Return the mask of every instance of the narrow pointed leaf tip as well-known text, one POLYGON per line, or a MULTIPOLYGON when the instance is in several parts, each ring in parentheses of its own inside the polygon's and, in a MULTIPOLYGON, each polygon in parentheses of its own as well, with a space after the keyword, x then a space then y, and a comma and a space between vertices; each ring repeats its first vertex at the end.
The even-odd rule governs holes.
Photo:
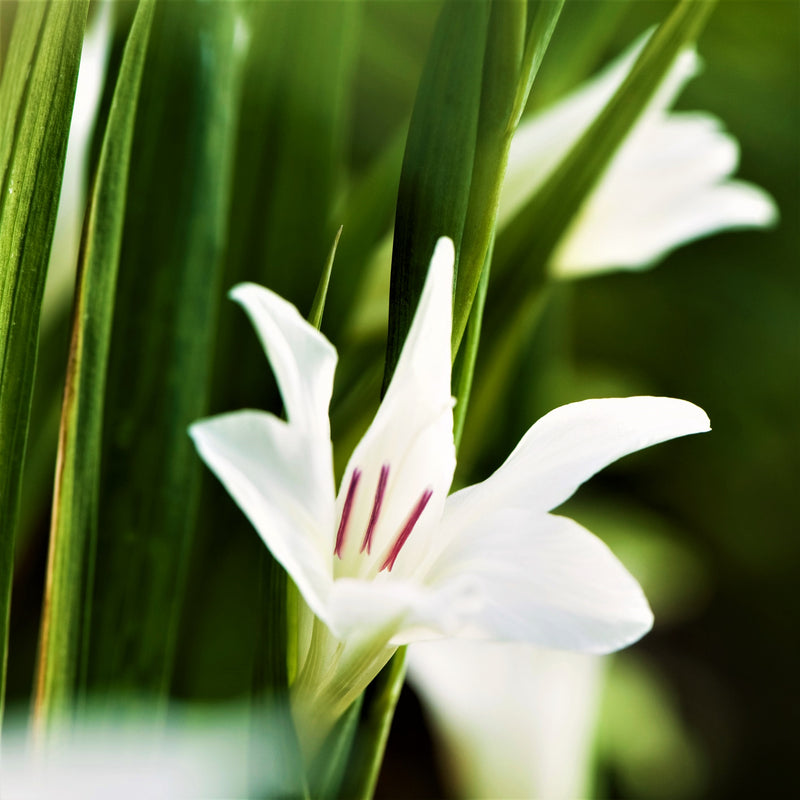
POLYGON ((533 425, 504 464, 486 481, 448 496, 455 467, 450 369, 454 247, 448 239, 438 240, 417 309, 389 388, 371 425, 351 455, 337 494, 333 482, 328 411, 336 351, 291 305, 268 290, 251 285, 235 288, 233 296, 246 307, 263 342, 286 405, 288 422, 262 412, 243 411, 198 422, 191 429, 200 454, 235 499, 325 626, 315 626, 308 652, 300 655, 292 693, 301 740, 317 741, 381 669, 399 644, 450 635, 536 643, 541 646, 601 653, 627 646, 652 626, 652 613, 637 582, 602 542, 576 522, 550 513, 597 471, 626 454, 671 438, 709 429, 708 416, 693 404, 668 398, 641 397, 585 401, 558 408, 533 425))

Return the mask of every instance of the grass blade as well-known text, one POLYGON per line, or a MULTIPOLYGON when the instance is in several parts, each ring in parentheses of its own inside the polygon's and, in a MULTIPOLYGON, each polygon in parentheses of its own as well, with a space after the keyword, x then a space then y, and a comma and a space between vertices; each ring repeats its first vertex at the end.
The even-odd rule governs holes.
POLYGON ((188 425, 207 412, 227 230, 235 133, 238 121, 243 31, 238 23, 238 3, 157 3, 143 79, 131 160, 131 173, 110 358, 103 442, 103 474, 97 558, 104 568, 95 575, 92 599, 92 627, 88 650, 87 689, 105 696, 124 692, 147 696, 155 706, 165 702, 171 681, 188 572, 189 552, 196 531, 202 467, 187 433, 188 425))
POLYGON ((155 0, 142 0, 131 28, 113 98, 85 228, 73 317, 72 336, 62 412, 46 585, 42 619, 34 714, 35 728, 41 732, 75 700, 80 665, 81 641, 88 633, 87 591, 90 586, 99 494, 102 418, 118 263, 121 245, 132 138, 140 83, 155 0))
POLYGON ((18 6, 0 85, 0 306, 0 649, 0 711, 4 696, 13 551, 31 403, 40 308, 54 227, 88 5, 88 1, 69 3, 25 3, 18 6))
POLYGON ((391 272, 389 322, 384 388, 388 387, 420 295, 436 240, 441 236, 449 236, 455 242, 457 275, 461 244, 469 203, 481 98, 483 59, 491 10, 490 2, 461 3, 449 0, 442 9, 423 71, 410 124, 398 193, 391 272))
POLYGON ((455 287, 452 344, 454 359, 459 347, 495 231, 499 199, 508 159, 510 145, 528 96, 562 10, 564 0, 539 0, 527 3, 496 0, 492 5, 485 55, 480 113, 468 208, 455 287))

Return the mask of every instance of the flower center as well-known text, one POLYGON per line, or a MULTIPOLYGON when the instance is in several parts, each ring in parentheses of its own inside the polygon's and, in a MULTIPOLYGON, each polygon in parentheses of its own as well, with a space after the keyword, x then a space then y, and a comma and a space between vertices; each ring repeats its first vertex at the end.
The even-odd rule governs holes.
MULTIPOLYGON (((425 489, 402 525, 378 571, 392 570, 396 560, 432 496, 433 492, 430 487, 425 489)), ((391 466, 386 462, 381 468, 369 518, 359 552, 371 555, 374 534, 379 520, 384 501, 391 466)), ((352 472, 344 502, 337 532, 334 554, 342 560, 347 532, 358 488, 362 475, 362 470, 356 467, 352 472)))

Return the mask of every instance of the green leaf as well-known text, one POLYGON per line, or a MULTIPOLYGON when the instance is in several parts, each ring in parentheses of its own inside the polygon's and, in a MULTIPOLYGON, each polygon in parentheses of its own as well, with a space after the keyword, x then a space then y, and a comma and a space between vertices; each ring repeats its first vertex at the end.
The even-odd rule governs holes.
MULTIPOLYGON (((404 128, 392 136, 377 156, 352 183, 337 219, 341 221, 344 233, 337 250, 336 278, 330 286, 326 312, 326 328, 332 341, 340 341, 346 329, 352 326, 352 318, 355 312, 354 297, 359 297, 359 292, 369 277, 370 254, 391 230, 397 198, 397 187, 402 163, 406 132, 404 128)), ((340 357, 346 357, 346 353, 340 353, 340 357)))
MULTIPOLYGON (((223 283, 225 289, 247 279, 269 286, 301 308, 311 307, 313 293, 339 223, 331 211, 341 195, 341 166, 345 157, 345 130, 350 117, 350 85, 356 62, 361 3, 239 3, 250 34, 237 139, 229 239, 223 283)), ((253 644, 265 634, 265 620, 256 599, 256 587, 263 577, 258 553, 265 547, 238 508, 210 479, 202 494, 196 559, 190 577, 186 624, 176 676, 179 688, 213 696, 249 693, 252 689, 253 644), (228 659, 238 667, 230 670, 203 669, 203 657, 213 658, 208 641, 226 641, 228 659), (239 570, 236 592, 215 577, 222 560, 239 570), (225 614, 237 614, 237 629, 231 626, 225 614), (197 608, 208 609, 203 618, 197 608)), ((211 405, 216 412, 245 407, 268 409, 280 414, 280 397, 258 341, 246 317, 229 301, 223 303, 218 333, 211 405)), ((268 555, 263 569, 278 583, 286 580, 281 566, 268 555)), ((268 652, 275 663, 272 675, 287 657, 285 644, 268 652)))
POLYGON ((342 231, 341 225, 337 231, 316 292, 308 318, 309 323, 319 330, 321 326, 322 318, 327 296, 334 259, 342 231))
POLYGON ((481 99, 483 58, 491 8, 490 2, 461 2, 449 0, 443 8, 436 27, 421 79, 409 129, 398 194, 392 259, 389 320, 384 389, 388 386, 413 317, 436 241, 441 236, 449 236, 455 242, 457 271, 462 236, 467 215, 481 99))
POLYGON ((9 613, 14 543, 36 358, 37 335, 43 288, 55 221, 88 2, 65 3, 24 3, 18 5, 0 84, 0 649, 0 712, 4 698, 9 613))
POLYGON ((311 796, 320 800, 334 800, 342 796, 341 787, 357 730, 364 696, 360 695, 352 704, 337 722, 324 742, 320 751, 309 768, 309 782, 311 796))
POLYGON ((394 712, 399 699, 407 668, 406 647, 401 647, 379 674, 367 690, 365 697, 365 706, 340 795, 355 800, 369 800, 374 794, 394 712))
POLYGON ((88 649, 87 689, 100 694, 127 692, 146 695, 157 704, 166 700, 172 675, 189 565, 189 550, 195 536, 203 469, 186 430, 208 410, 218 308, 221 298, 236 127, 238 120, 242 55, 236 3, 157 3, 144 73, 134 138, 103 427, 103 472, 97 562, 92 601, 92 626, 88 649))
POLYGON ((480 114, 467 215, 455 287, 452 342, 453 356, 457 353, 495 230, 498 205, 512 139, 563 6, 563 1, 542 0, 532 3, 494 0, 486 44, 480 114), (535 11, 530 26, 526 17, 534 7, 535 11))
POLYGON ((350 87, 356 61, 361 4, 357 2, 323 3, 243 3, 252 34, 244 86, 243 116, 236 149, 237 157, 229 265, 225 285, 251 279, 268 286, 303 309, 309 307, 319 268, 327 256, 334 235, 342 220, 333 220, 331 211, 341 184, 340 168, 345 156, 345 134, 350 108, 350 87))
POLYGON ((456 450, 458 452, 463 432, 472 386, 473 377, 477 358, 485 303, 487 292, 494 244, 490 244, 485 263, 480 275, 480 279, 466 332, 466 340, 461 361, 457 361, 458 369, 457 388, 455 393, 456 405, 454 412, 454 438, 456 450))
POLYGON ((43 728, 74 701, 78 678, 81 641, 88 634, 89 615, 88 592, 91 582, 99 494, 102 418, 117 273, 121 245, 134 118, 155 0, 142 0, 131 29, 113 99, 86 223, 73 317, 72 337, 62 413, 46 587, 42 621, 35 704, 36 723, 43 728))

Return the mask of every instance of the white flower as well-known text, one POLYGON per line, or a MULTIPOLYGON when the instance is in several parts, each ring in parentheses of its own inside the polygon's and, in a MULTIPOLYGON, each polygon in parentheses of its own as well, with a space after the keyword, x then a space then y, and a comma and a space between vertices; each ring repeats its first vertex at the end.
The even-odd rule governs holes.
POLYGON ((46 742, 33 747, 26 714, 12 715, 3 730, 3 757, 0 766, 0 795, 11 800, 202 800, 209 798, 288 797, 293 787, 282 775, 280 760, 287 731, 267 711, 256 731, 249 710, 236 707, 196 708, 170 708, 165 720, 162 705, 130 707, 124 700, 112 707, 81 709, 80 721, 60 722, 48 731, 46 742), (247 756, 257 734, 257 748, 262 757, 256 764, 247 756), (160 724, 151 724, 154 717, 159 716, 160 724))
MULTIPOLYGON (((641 269, 651 265, 681 244, 724 229, 769 226, 777 220, 777 207, 768 193, 753 184, 729 179, 739 164, 738 142, 723 130, 721 121, 706 112, 672 112, 668 111, 687 82, 699 72, 701 61, 693 47, 680 53, 648 105, 623 142, 565 233, 550 260, 551 271, 558 277, 574 277, 618 268, 641 269)), ((552 174, 627 77, 646 41, 645 36, 599 75, 560 102, 523 122, 513 138, 498 216, 500 229, 552 174)))
POLYGON ((287 421, 264 412, 245 410, 197 422, 190 430, 199 452, 253 524, 273 555, 285 568, 318 620, 301 650, 293 694, 302 737, 321 734, 356 698, 401 643, 452 635, 535 643, 542 646, 600 653, 623 647, 641 637, 651 626, 652 614, 638 584, 601 541, 574 521, 548 513, 569 498, 581 483, 613 460, 657 442, 709 429, 704 411, 685 401, 647 397, 585 401, 556 409, 531 427, 506 461, 488 480, 448 496, 455 467, 452 412, 450 347, 454 251, 451 240, 439 240, 418 309, 389 388, 371 426, 351 456, 337 495, 334 484, 328 411, 337 356, 327 339, 302 319, 293 306, 270 291, 250 284, 237 286, 231 294, 248 312, 262 341, 282 393, 287 421), (309 714, 308 731, 301 720, 309 714))
POLYGON ((588 796, 587 776, 594 730, 607 659, 599 656, 542 649, 519 643, 480 643, 454 640, 414 644, 408 651, 409 682, 420 695, 433 726, 455 796, 473 798, 535 798, 539 800, 571 800, 588 796))

